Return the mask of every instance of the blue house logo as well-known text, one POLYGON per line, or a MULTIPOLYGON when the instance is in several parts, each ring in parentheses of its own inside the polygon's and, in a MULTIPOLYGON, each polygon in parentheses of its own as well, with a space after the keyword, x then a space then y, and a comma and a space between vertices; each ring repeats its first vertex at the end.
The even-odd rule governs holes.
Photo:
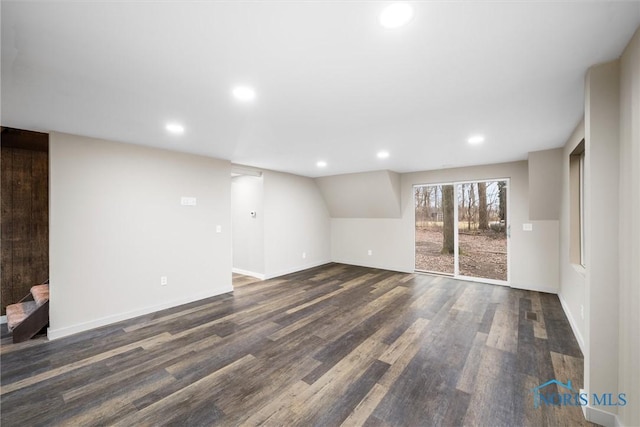
POLYGON ((573 390, 572 383, 569 379, 566 384, 556 379, 552 379, 532 389, 534 401, 534 408, 538 408, 542 406, 586 406, 590 404, 593 406, 624 406, 628 403, 626 393, 619 393, 616 395, 612 393, 593 393, 590 395, 584 392, 580 392, 573 390), (555 388, 544 390, 544 389, 554 384, 558 387, 556 392, 555 388))
POLYGON ((568 380, 566 384, 556 379, 552 379, 532 389, 534 396, 534 408, 539 408, 542 403, 555 406, 562 405, 570 405, 574 398, 578 396, 576 392, 573 389, 571 380, 568 380), (544 394, 542 390, 555 383, 558 387, 558 392, 548 393, 544 394), (561 388, 567 390, 563 393, 561 393, 561 388))

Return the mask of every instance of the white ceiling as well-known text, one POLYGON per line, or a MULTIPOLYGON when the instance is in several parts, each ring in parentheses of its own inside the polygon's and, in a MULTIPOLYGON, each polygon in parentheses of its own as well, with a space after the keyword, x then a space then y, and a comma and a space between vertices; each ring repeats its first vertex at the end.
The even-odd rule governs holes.
POLYGON ((11 2, 2 0, 2 125, 38 131, 60 131, 212 156, 242 164, 312 176, 385 169, 403 172, 527 159, 527 152, 562 146, 582 116, 584 75, 589 66, 618 58, 640 23, 640 1, 413 2, 415 16, 407 26, 392 30, 379 26, 378 14, 389 2, 371 1, 211 1, 11 2), (230 97, 231 88, 239 83, 254 86, 258 96, 253 104, 242 104, 230 97), (169 135, 163 128, 168 120, 179 121, 187 128, 182 136, 169 135), (487 141, 480 146, 469 146, 465 140, 473 133, 484 133, 487 141), (378 159, 375 153, 383 148, 392 153, 388 159, 378 159), (316 161, 327 160, 328 168, 317 169, 316 161))

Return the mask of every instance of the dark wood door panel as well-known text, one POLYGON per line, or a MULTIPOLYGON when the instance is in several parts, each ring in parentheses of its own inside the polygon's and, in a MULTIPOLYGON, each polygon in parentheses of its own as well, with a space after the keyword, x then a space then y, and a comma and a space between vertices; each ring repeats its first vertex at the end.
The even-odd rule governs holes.
POLYGON ((28 293, 31 286, 48 278, 49 263, 48 248, 48 153, 44 151, 18 148, 5 143, 5 132, 3 132, 3 141, 0 161, 2 210, 1 225, 1 266, 2 272, 0 281, 1 293, 1 311, 4 316, 6 306, 18 301, 28 293))

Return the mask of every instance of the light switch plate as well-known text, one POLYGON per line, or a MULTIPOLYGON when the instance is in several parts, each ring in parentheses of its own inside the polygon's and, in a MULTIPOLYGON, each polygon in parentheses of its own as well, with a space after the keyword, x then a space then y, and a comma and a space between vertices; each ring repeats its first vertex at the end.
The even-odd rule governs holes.
POLYGON ((222 228, 221 225, 217 225, 216 228, 216 233, 220 233, 222 232, 222 228))

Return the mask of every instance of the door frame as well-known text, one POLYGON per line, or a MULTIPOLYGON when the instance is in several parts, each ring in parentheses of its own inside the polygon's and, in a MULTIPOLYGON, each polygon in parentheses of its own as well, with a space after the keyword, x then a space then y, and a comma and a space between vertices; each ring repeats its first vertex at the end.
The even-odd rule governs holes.
POLYGON ((511 200, 510 188, 511 188, 510 178, 492 178, 490 179, 464 180, 456 181, 418 184, 413 184, 411 188, 414 208, 413 211, 413 231, 414 253, 414 271, 420 273, 443 275, 449 277, 459 280, 478 282, 510 287, 511 281, 511 210, 510 202, 511 200), (461 275, 459 269, 459 225, 458 202, 458 185, 465 184, 483 182, 497 182, 501 181, 506 181, 507 208, 506 223, 507 247, 507 281, 492 279, 461 275), (415 264, 416 260, 416 239, 415 226, 416 222, 415 211, 415 188, 426 186, 441 186, 445 185, 454 185, 454 219, 454 274, 417 269, 415 264))

